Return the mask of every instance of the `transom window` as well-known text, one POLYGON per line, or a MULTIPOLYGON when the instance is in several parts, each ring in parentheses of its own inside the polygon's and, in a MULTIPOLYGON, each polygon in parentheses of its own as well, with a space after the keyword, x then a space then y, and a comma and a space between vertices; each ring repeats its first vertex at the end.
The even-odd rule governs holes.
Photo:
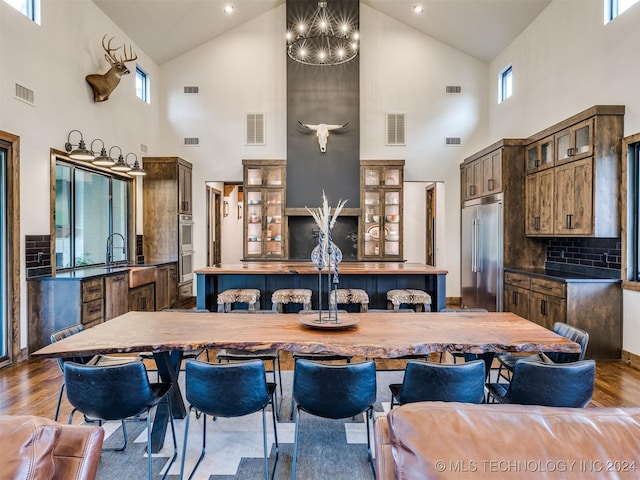
POLYGON ((40 26, 40 0, 4 0, 4 1, 36 23, 40 26))
POLYGON ((114 239, 113 262, 127 261, 126 249, 121 247, 128 245, 128 232, 129 188, 132 180, 126 178, 120 178, 108 172, 93 170, 57 157, 55 168, 55 177, 56 207, 55 211, 56 241, 55 264, 57 269, 64 269, 103 264, 105 263, 107 238, 112 234, 120 234, 125 238, 123 243, 119 237, 114 239))
POLYGON ((136 96, 145 102, 150 104, 149 89, 149 79, 147 74, 138 66, 136 66, 136 78, 135 80, 136 96))
POLYGON ((510 65, 500 73, 499 82, 499 103, 501 103, 507 99, 512 95, 513 87, 513 70, 511 65, 510 65))
POLYGON ((640 0, 605 0, 604 4, 605 8, 604 17, 604 22, 605 24, 612 20, 625 11, 640 0))

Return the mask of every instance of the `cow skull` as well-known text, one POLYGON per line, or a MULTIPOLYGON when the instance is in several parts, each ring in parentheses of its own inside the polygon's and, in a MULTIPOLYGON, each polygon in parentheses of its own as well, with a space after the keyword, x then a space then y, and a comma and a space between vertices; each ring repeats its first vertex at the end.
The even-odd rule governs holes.
POLYGON ((322 153, 326 153, 327 139, 328 141, 329 131, 339 130, 346 127, 350 123, 348 122, 340 125, 326 124, 322 123, 318 124, 305 124, 299 121, 298 122, 301 126, 309 130, 316 131, 316 135, 318 139, 319 146, 322 153))

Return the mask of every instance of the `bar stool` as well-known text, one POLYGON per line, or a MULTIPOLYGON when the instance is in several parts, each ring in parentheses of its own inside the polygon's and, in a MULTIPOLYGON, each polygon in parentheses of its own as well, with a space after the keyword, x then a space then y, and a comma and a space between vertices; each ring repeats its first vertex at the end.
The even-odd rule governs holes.
POLYGON ((336 290, 332 290, 330 296, 330 307, 334 308, 336 304, 336 297, 337 299, 337 304, 360 304, 360 312, 368 312, 369 297, 366 291, 361 289, 338 289, 336 290))
POLYGON ((387 291, 387 309, 399 310, 401 304, 406 304, 413 305, 414 309, 418 312, 422 311, 429 312, 431 311, 431 296, 427 293, 421 290, 409 289, 395 289, 387 291))
POLYGON ((311 310, 311 301, 312 291, 309 289, 280 289, 273 292, 272 297, 273 310, 281 313, 283 310, 283 304, 294 303, 302 304, 302 310, 311 310))
POLYGON ((217 309, 218 313, 227 313, 231 311, 232 305, 234 303, 247 303, 249 312, 254 312, 259 301, 260 297, 260 290, 256 289, 229 289, 218 294, 217 299, 218 308, 217 309))

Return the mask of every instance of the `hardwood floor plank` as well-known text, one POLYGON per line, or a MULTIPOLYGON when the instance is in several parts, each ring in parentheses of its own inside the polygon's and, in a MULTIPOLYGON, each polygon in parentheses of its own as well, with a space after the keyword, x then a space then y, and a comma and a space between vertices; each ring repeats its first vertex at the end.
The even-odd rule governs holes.
MULTIPOLYGON (((62 375, 54 359, 34 359, 0 370, 0 415, 21 415, 30 414, 53 418, 58 394, 62 379, 62 375)), ((621 362, 602 362, 597 362, 596 381, 591 407, 640 407, 640 371, 621 362)), ((378 368, 403 368, 400 360, 377 361, 378 368)), ((289 352, 282 352, 282 369, 289 370, 294 366, 289 352)), ((59 421, 65 423, 71 408, 66 400, 63 400, 59 421)), ((210 359, 215 361, 215 351, 210 351, 210 359)), ((74 420, 78 423, 82 422, 82 417, 78 415, 74 420)), ((148 363, 148 368, 153 369, 152 365, 148 363)))

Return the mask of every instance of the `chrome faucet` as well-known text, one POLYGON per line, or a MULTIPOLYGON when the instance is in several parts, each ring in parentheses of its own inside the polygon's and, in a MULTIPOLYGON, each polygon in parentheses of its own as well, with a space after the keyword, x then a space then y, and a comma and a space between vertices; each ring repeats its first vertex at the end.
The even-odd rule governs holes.
POLYGON ((126 259, 126 243, 125 239, 122 234, 118 233, 112 233, 107 237, 106 244, 106 251, 105 266, 108 267, 113 264, 113 251, 114 247, 113 242, 113 236, 119 236, 122 240, 122 254, 126 259))

